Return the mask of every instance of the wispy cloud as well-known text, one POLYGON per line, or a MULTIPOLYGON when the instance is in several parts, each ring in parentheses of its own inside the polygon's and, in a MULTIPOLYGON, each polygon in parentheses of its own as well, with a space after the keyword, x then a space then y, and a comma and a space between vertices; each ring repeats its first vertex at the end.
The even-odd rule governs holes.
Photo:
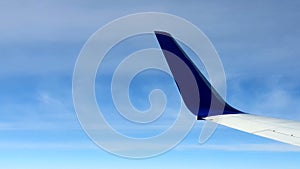
POLYGON ((1 102, 1 117, 0 130, 60 130, 77 129, 81 129, 77 120, 76 115, 73 110, 72 102, 69 98, 64 96, 62 97, 56 94, 54 97, 53 94, 45 91, 41 91, 35 94, 37 95, 30 95, 35 97, 29 97, 26 102, 20 101, 15 99, 13 102, 1 102))
POLYGON ((300 148, 298 147, 285 144, 267 143, 269 144, 263 143, 259 143, 257 144, 210 144, 202 144, 204 145, 197 144, 199 145, 193 144, 184 144, 177 147, 176 150, 180 151, 185 150, 208 150, 227 151, 236 151, 241 152, 245 151, 256 152, 300 152, 300 148))
POLYGON ((116 2, 104 1, 94 1, 90 2, 72 1, 45 1, 41 2, 29 1, 24 2, 20 1, 4 1, 0 3, 1 8, 0 13, 0 17, 3 26, 0 27, 1 42, 12 42, 10 43, 21 42, 48 41, 54 42, 61 41, 67 42, 84 41, 93 33, 102 26, 112 20, 127 14, 138 12, 138 8, 144 9, 143 11, 147 10, 147 8, 154 10, 159 10, 164 8, 149 2, 146 9, 144 3, 138 2, 126 3, 118 2, 118 5, 113 4, 116 2), (122 10, 126 8, 129 10, 122 10))
POLYGON ((89 150, 93 149, 95 150, 99 149, 96 145, 91 142, 85 141, 87 142, 54 142, 56 141, 50 142, 45 142, 41 141, 35 142, 25 142, 27 141, 19 142, 11 142, 13 141, 7 142, 1 141, 0 144, 0 149, 3 150, 89 150))

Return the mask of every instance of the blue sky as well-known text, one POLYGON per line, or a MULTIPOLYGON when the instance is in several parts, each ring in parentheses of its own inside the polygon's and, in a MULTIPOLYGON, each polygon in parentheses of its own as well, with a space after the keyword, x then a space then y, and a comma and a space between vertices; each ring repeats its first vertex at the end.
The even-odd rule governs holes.
MULTIPOLYGON (((227 99, 230 104, 246 112, 262 115, 292 119, 300 121, 300 84, 299 75, 300 69, 299 54, 300 34, 299 11, 300 3, 296 1, 244 1, 192 1, 188 2, 170 1, 139 1, 125 2, 103 1, 0 1, 0 94, 0 167, 9 169, 60 168, 66 169, 89 168, 181 168, 188 166, 190 168, 210 168, 214 169, 227 168, 297 168, 300 152, 296 147, 251 135, 220 126, 210 140, 203 145, 198 144, 198 138, 203 124, 199 122, 193 128, 191 132, 181 144, 173 150, 154 158, 139 160, 126 159, 114 156, 100 149, 88 138, 79 125, 72 103, 72 75, 77 56, 85 42, 92 34, 102 26, 116 18, 132 13, 152 11, 170 13, 185 18, 197 26, 207 35, 214 45, 223 63, 227 79, 227 99)), ((162 87, 171 82, 167 81, 151 81, 141 94, 132 87, 132 97, 143 98, 146 91, 154 87, 162 87)), ((147 102, 137 104, 142 109, 147 107, 147 102)), ((172 97, 176 92, 166 89, 172 97)), ((135 85, 140 85, 138 77, 135 85)), ((171 104, 167 107, 172 110, 171 104)), ((145 78, 149 76, 146 71, 145 78)), ((107 104, 107 109, 112 108, 107 104)), ((176 95, 173 101, 176 102, 176 95)))

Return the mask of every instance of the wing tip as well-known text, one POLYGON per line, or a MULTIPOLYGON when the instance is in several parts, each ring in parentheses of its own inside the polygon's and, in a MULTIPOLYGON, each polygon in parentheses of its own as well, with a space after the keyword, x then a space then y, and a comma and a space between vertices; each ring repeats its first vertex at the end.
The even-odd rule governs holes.
POLYGON ((182 98, 184 102, 190 111, 195 115, 196 115, 198 120, 203 120, 204 116, 205 117, 223 114, 233 114, 242 113, 242 112, 230 106, 215 90, 210 83, 201 72, 194 63, 177 42, 175 38, 169 33, 161 30, 154 31, 154 32, 168 64, 173 76, 182 98), (216 110, 210 111, 212 105, 211 104, 212 99, 219 105, 225 105, 217 107, 221 107, 216 110), (196 85, 192 86, 187 84, 188 79, 195 79, 196 85), (187 66, 189 70, 188 72, 192 72, 192 77, 188 76, 184 73, 187 66), (176 62, 178 57, 182 62, 176 62))

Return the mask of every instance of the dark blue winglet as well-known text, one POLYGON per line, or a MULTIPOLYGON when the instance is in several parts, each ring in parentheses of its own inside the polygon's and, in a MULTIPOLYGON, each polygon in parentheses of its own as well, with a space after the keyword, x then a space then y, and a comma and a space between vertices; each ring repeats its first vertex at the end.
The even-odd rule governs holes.
POLYGON ((244 113, 234 108, 225 102, 207 80, 197 67, 186 54, 173 37, 168 33, 159 31, 155 31, 155 34, 160 46, 167 61, 169 67, 171 71, 184 102, 187 107, 192 113, 196 115, 198 120, 202 119, 209 116, 224 114, 231 114, 244 113), (223 105, 221 106, 211 106, 212 100, 214 100, 214 105, 223 105))

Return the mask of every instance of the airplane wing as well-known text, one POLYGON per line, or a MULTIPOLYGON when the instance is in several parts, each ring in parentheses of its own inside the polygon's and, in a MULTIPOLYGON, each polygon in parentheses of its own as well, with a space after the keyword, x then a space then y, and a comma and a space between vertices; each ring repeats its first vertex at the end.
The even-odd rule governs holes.
POLYGON ((260 136, 275 140, 293 145, 300 146, 300 122, 282 119, 279 119, 249 114, 232 114, 230 115, 222 115, 205 117, 204 119, 213 122, 232 128, 249 133, 260 136))
POLYGON ((197 120, 204 120, 213 122, 236 129, 242 131, 278 141, 298 146, 300 146, 300 122, 296 121, 266 117, 245 113, 229 105, 217 92, 184 51, 172 36, 168 33, 160 31, 155 31, 155 34, 173 76, 182 98, 185 104, 190 111, 192 113, 197 116, 197 120))

